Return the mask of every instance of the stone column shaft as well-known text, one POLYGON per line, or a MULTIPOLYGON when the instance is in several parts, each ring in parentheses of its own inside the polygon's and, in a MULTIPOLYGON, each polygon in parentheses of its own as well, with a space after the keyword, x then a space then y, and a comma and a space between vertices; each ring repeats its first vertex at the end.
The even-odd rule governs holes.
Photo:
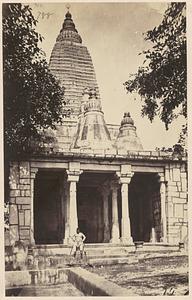
POLYGON ((112 224, 111 241, 113 243, 118 243, 119 241, 120 234, 119 231, 118 213, 118 209, 117 196, 117 186, 112 186, 112 224))
POLYGON ((78 226, 77 208, 76 190, 76 181, 70 181, 69 193, 70 197, 69 217, 70 231, 70 236, 73 236, 76 232, 76 230, 78 226))
MULTIPOLYGON (((122 211, 121 228, 121 241, 124 243, 130 243, 130 245, 133 241, 131 235, 130 221, 129 212, 128 187, 128 183, 126 182, 122 182, 121 188, 122 204, 122 211)), ((129 181, 130 183, 130 180, 129 181)))
POLYGON ((69 194, 69 184, 66 182, 64 189, 64 206, 65 222, 65 237, 63 242, 65 243, 63 244, 68 244, 70 235, 69 220, 70 203, 69 194))
POLYGON ((161 203, 161 223, 162 233, 161 242, 167 243, 167 226, 166 209, 166 182, 162 181, 160 183, 160 187, 161 203))
POLYGON ((104 242, 108 242, 109 240, 109 223, 108 208, 108 193, 104 192, 106 193, 103 193, 103 209, 104 225, 104 242))

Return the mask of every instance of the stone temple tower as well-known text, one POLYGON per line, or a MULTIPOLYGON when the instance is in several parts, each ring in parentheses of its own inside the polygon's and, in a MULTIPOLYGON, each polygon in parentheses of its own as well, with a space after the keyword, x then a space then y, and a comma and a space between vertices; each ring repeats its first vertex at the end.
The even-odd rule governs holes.
POLYGON ((83 92, 88 88, 96 90, 96 93, 98 100, 100 97, 94 69, 91 57, 86 47, 82 43, 81 37, 78 32, 72 19, 72 16, 70 12, 66 12, 65 19, 51 54, 49 67, 52 73, 59 79, 61 83, 65 88, 65 101, 67 102, 66 108, 70 110, 71 114, 70 118, 75 118, 79 115, 83 92))

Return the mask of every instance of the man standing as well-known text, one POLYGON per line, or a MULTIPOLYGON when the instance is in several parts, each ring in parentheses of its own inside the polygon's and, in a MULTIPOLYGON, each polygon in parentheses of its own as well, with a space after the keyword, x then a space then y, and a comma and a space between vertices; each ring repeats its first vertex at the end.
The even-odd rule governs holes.
POLYGON ((80 250, 81 259, 83 258, 84 242, 86 238, 86 236, 81 232, 80 232, 79 228, 77 228, 76 233, 72 238, 72 239, 74 243, 72 250, 72 254, 75 258, 76 256, 77 249, 78 250, 80 250))

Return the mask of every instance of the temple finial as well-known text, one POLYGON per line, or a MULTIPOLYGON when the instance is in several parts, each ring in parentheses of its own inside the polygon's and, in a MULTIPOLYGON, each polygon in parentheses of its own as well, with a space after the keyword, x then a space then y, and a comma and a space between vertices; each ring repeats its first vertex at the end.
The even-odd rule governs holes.
POLYGON ((69 13, 70 5, 71 4, 67 4, 66 7, 69 13))

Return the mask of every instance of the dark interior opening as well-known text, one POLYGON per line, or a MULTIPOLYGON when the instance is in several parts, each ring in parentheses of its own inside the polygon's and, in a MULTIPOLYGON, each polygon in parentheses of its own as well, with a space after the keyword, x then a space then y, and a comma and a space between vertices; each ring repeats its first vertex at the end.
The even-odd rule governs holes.
POLYGON ((158 182, 158 178, 157 174, 135 173, 131 181, 129 188, 129 208, 131 227, 131 233, 134 241, 139 241, 150 242, 151 239, 152 227, 155 229, 156 241, 160 241, 160 230, 161 232, 160 223, 160 187, 158 182))
POLYGON ((102 191, 102 186, 106 181, 106 180, 110 179, 112 175, 108 173, 98 173, 84 172, 81 176, 78 184, 77 195, 77 201, 78 219, 80 230, 84 232, 86 236, 86 243, 102 243, 104 238, 104 231, 103 210, 103 201, 102 194, 101 189, 102 191))
POLYGON ((64 223, 62 219, 61 198, 61 189, 60 191, 62 174, 59 172, 39 171, 36 176, 34 188, 34 235, 36 244, 52 244, 61 243, 63 238, 64 232, 64 223))

